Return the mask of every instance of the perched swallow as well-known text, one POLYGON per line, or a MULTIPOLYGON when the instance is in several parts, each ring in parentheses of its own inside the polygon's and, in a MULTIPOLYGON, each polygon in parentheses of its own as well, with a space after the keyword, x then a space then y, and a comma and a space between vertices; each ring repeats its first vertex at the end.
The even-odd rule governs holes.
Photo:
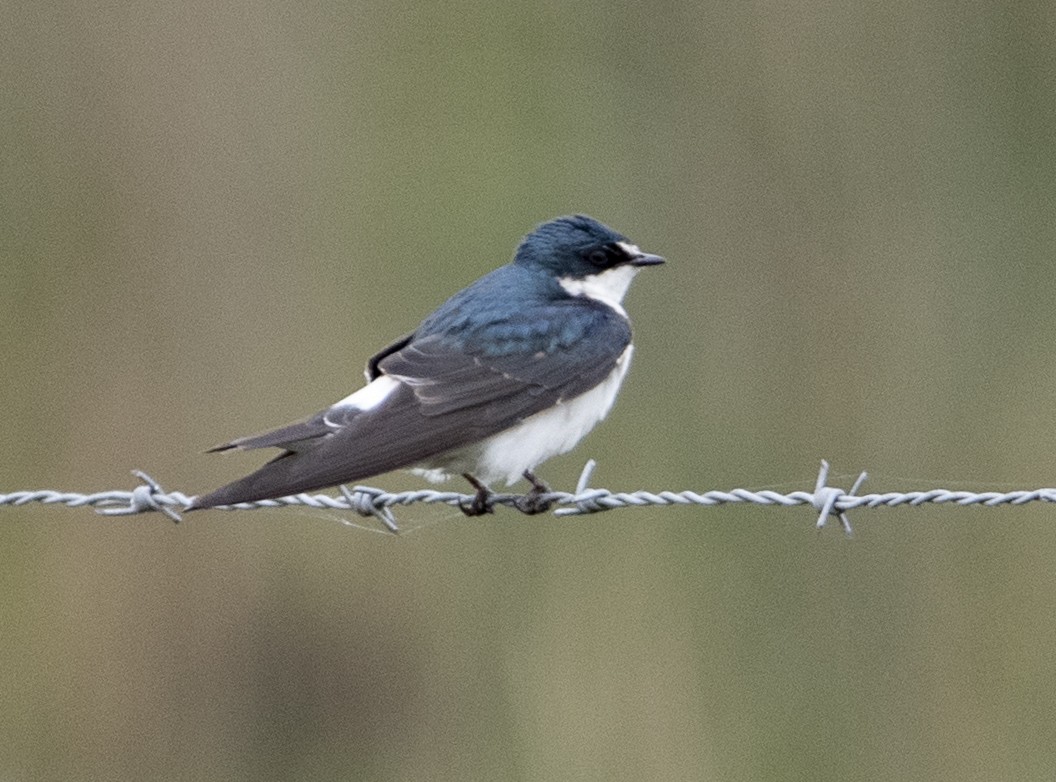
MULTIPOLYGON (((478 491, 472 506, 462 508, 470 515, 487 511, 491 482, 527 479, 536 497, 549 490, 531 472, 550 457, 570 451, 609 411, 628 369, 633 351, 630 322, 620 302, 639 269, 665 262, 663 258, 645 253, 620 234, 588 216, 574 215, 547 221, 525 237, 510 263, 491 272, 450 298, 411 332, 377 354, 366 365, 367 386, 305 420, 217 446, 211 452, 279 447, 282 453, 250 475, 193 500, 190 510, 291 495, 362 480, 394 469, 408 468, 434 482, 461 473, 478 491)), ((520 509, 530 512, 546 509, 528 503, 520 509)))

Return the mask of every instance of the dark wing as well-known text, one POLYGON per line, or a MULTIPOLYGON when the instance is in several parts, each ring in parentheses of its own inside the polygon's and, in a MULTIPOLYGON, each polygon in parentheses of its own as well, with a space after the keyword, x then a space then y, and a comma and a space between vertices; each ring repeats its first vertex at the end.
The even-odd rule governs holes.
POLYGON ((399 383, 380 405, 367 411, 334 407, 298 424, 231 443, 229 447, 253 448, 276 444, 288 450, 247 477, 197 499, 194 508, 284 496, 357 481, 388 471, 412 466, 437 455, 469 445, 511 427, 560 401, 580 396, 608 377, 631 340, 628 321, 607 307, 583 301, 576 332, 555 334, 547 319, 519 325, 499 324, 502 340, 486 330, 474 335, 474 340, 456 340, 437 334, 402 341, 380 355, 370 369, 399 383))
POLYGON ((407 346, 415 336, 414 331, 402 337, 377 353, 368 361, 366 369, 366 376, 368 381, 372 381, 381 375, 381 371, 378 366, 383 359, 407 346))

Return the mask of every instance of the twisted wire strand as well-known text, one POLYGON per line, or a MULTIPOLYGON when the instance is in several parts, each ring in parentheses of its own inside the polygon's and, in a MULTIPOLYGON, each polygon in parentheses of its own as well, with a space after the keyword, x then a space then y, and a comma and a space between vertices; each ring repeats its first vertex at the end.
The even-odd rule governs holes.
MULTIPOLYGON (((596 462, 589 460, 585 466, 574 492, 552 491, 541 498, 557 508, 552 512, 558 516, 582 515, 620 508, 688 506, 713 506, 748 503, 764 506, 812 506, 818 513, 817 527, 822 528, 830 517, 836 517, 848 536, 853 532, 846 512, 854 509, 942 504, 990 507, 1002 505, 1018 506, 1033 502, 1056 502, 1056 488, 994 492, 954 491, 940 488, 922 491, 857 494, 867 475, 863 471, 848 491, 828 485, 829 463, 822 460, 814 491, 795 491, 785 494, 770 490, 691 491, 619 492, 587 487, 596 462)), ((216 507, 228 511, 296 506, 351 511, 366 517, 373 517, 395 534, 398 530, 392 507, 421 503, 465 507, 473 500, 473 495, 447 491, 419 490, 391 493, 374 487, 358 486, 351 488, 340 486, 341 495, 307 494, 216 507)), ((87 494, 49 490, 17 491, 0 495, 0 506, 21 506, 34 503, 93 508, 100 514, 114 516, 159 511, 175 522, 181 521, 179 512, 188 508, 194 498, 180 492, 165 492, 153 478, 143 472, 133 471, 143 484, 130 491, 110 490, 87 494)), ((495 493, 489 500, 495 505, 516 507, 524 495, 495 493)))

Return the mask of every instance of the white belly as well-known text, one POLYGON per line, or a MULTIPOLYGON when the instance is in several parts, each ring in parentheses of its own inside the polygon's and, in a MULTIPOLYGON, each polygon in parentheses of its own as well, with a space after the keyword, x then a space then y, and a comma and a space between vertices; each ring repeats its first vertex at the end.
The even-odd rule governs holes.
POLYGON ((551 457, 568 452, 608 414, 629 367, 634 346, 629 345, 620 357, 608 378, 580 396, 561 402, 552 408, 529 417, 519 424, 472 446, 439 457, 412 470, 430 480, 439 481, 457 473, 470 473, 487 484, 501 480, 509 485, 520 479, 525 470, 531 470, 551 457))

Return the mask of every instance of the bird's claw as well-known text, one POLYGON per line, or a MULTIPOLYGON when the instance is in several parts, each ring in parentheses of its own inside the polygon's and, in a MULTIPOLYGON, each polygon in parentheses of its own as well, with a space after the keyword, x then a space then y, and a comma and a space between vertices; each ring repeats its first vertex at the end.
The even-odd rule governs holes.
POLYGON ((549 486, 540 480, 531 471, 527 470, 522 475, 533 486, 528 492, 514 501, 514 507, 526 515, 532 515, 549 511, 553 501, 545 498, 551 491, 549 486))
POLYGON ((463 477, 471 484, 476 491, 474 498, 468 504, 460 500, 458 506, 465 516, 471 517, 494 513, 494 493, 473 475, 464 472, 463 477))

